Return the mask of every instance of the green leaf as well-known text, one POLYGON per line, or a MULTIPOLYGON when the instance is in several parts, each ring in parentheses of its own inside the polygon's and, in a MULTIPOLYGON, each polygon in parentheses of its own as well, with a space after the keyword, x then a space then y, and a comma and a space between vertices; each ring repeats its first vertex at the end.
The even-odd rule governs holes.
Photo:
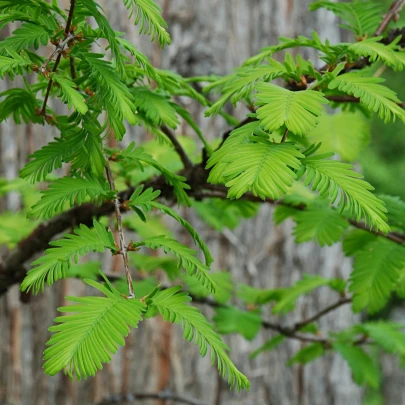
POLYGON ((341 210, 346 209, 359 221, 362 216, 367 223, 384 232, 389 232, 389 227, 386 222, 384 203, 369 191, 374 189, 371 185, 362 179, 362 175, 352 170, 353 166, 333 160, 327 160, 332 154, 321 154, 308 157, 301 160, 303 167, 301 172, 306 171, 306 177, 304 183, 306 186, 312 184, 311 189, 319 191, 321 196, 328 195, 333 204, 337 199, 337 205, 341 210))
MULTIPOLYGON (((230 273, 225 271, 212 272, 211 276, 217 286, 217 288, 214 294, 212 294, 216 302, 222 304, 226 303, 232 296, 234 288, 230 273)), ((205 287, 200 284, 195 278, 190 276, 186 274, 181 274, 180 276, 187 286, 190 293, 193 298, 206 298, 211 294, 209 290, 205 287)))
POLYGON ((284 291, 281 295, 281 299, 277 301, 272 310, 273 314, 281 313, 283 314, 289 312, 295 308, 296 302, 300 296, 310 293, 315 289, 324 286, 329 286, 333 288, 335 282, 337 281, 324 278, 316 275, 312 276, 306 274, 303 279, 299 281, 294 285, 284 291))
POLYGON ((376 389, 379 385, 379 371, 376 365, 369 355, 364 350, 357 346, 348 345, 343 343, 338 342, 333 344, 333 348, 346 360, 351 369, 354 381, 360 385, 366 384, 376 389))
POLYGON ((102 369, 102 363, 109 363, 111 359, 111 353, 116 353, 119 346, 123 346, 125 342, 124 338, 129 334, 130 326, 135 328, 142 319, 141 314, 145 305, 134 299, 126 299, 120 295, 118 291, 109 284, 109 288, 91 280, 86 280, 87 284, 102 292, 106 297, 66 297, 75 304, 59 308, 59 312, 68 312, 73 314, 55 318, 56 325, 49 328, 54 334, 47 343, 48 348, 44 351, 44 363, 45 374, 54 375, 62 369, 71 378, 75 375, 78 380, 90 376, 94 376, 97 371, 102 369))
POLYGON ((96 203, 108 198, 113 198, 105 180, 102 183, 99 179, 89 176, 86 178, 63 177, 50 184, 48 189, 41 192, 41 198, 32 208, 28 215, 37 219, 42 218, 47 219, 62 211, 75 205, 80 205, 90 200, 96 203))
POLYGON ((347 22, 347 24, 341 24, 341 26, 353 32, 360 37, 366 36, 368 34, 373 34, 381 21, 381 17, 385 11, 382 7, 382 3, 376 2, 370 2, 356 1, 338 3, 328 0, 321 0, 313 3, 309 6, 311 11, 321 8, 326 8, 347 22))
POLYGON ((325 152, 334 151, 345 161, 354 162, 368 143, 370 136, 370 129, 369 124, 362 114, 346 112, 341 112, 334 114, 323 114, 320 118, 318 126, 310 131, 307 136, 310 143, 316 143, 321 142, 319 152, 325 152))
POLYGON ((323 93, 316 91, 310 90, 295 92, 288 90, 278 86, 266 83, 261 83, 257 85, 258 93, 255 95, 258 100, 256 105, 260 106, 257 110, 257 117, 260 121, 263 129, 272 132, 285 125, 288 130, 297 135, 305 135, 311 129, 317 125, 319 121, 317 117, 324 111, 322 104, 327 104, 328 100, 323 97, 323 93))
POLYGON ((20 52, 22 49, 34 47, 34 49, 38 49, 40 45, 46 46, 49 41, 49 33, 44 28, 39 25, 27 22, 25 23, 19 28, 12 32, 12 34, 4 40, 0 42, 0 50, 8 47, 12 49, 17 52, 20 52))
POLYGON ((130 90, 133 96, 135 106, 145 114, 146 118, 150 120, 154 125, 160 126, 164 124, 173 129, 177 128, 179 121, 177 117, 176 110, 169 98, 161 94, 154 92, 148 88, 143 86, 141 87, 135 87, 130 90))
POLYGON ((389 353, 396 355, 405 356, 405 339, 404 326, 400 324, 389 322, 380 321, 378 322, 369 322, 358 325, 357 329, 361 331, 368 336, 377 344, 389 353))
POLYGON ((355 255, 354 269, 350 277, 350 285, 349 289, 353 294, 353 310, 357 312, 367 307, 368 310, 371 314, 377 312, 385 306, 395 288, 400 275, 400 271, 404 269, 405 265, 405 247, 385 239, 378 238, 374 241, 369 243, 359 252, 355 255))
POLYGON ((217 360, 218 369, 223 378, 228 372, 228 381, 231 386, 235 385, 239 389, 249 389, 250 384, 246 377, 238 371, 226 353, 229 349, 221 340, 219 336, 198 309, 187 304, 192 300, 186 292, 180 292, 181 287, 172 287, 157 293, 152 299, 152 303, 163 317, 167 321, 181 323, 184 333, 184 338, 191 342, 195 336, 195 341, 200 347, 200 352, 202 356, 206 355, 209 346, 211 349, 211 360, 213 364, 217 360))
POLYGON ((41 106, 41 101, 36 99, 35 95, 31 91, 20 88, 13 88, 0 93, 0 97, 6 97, 0 104, 0 122, 2 122, 12 115, 15 122, 20 125, 23 120, 27 124, 31 122, 34 123, 43 123, 43 117, 37 115, 36 112, 41 106))
POLYGON ((260 347, 252 352, 250 356, 251 360, 255 358, 260 354, 267 351, 271 351, 275 349, 277 347, 286 339, 285 335, 280 334, 275 336, 266 342, 260 347))
POLYGON ((135 24, 140 23, 140 29, 139 33, 147 34, 152 36, 152 41, 157 39, 162 47, 171 43, 170 34, 166 31, 167 25, 161 14, 162 14, 162 9, 152 0, 123 0, 128 10, 131 10, 131 15, 135 12, 135 24))
POLYGON ((330 246, 340 240, 344 232, 348 228, 349 224, 337 211, 325 206, 315 206, 295 213, 294 218, 296 225, 293 231, 293 235, 295 236, 296 243, 300 243, 314 240, 322 246, 326 245, 330 246))
POLYGON ((68 104, 69 109, 73 108, 81 114, 85 114, 88 110, 84 97, 75 89, 76 87, 75 83, 64 77, 55 74, 52 77, 53 82, 59 84, 61 92, 61 97, 62 101, 68 104))
POLYGON ((130 124, 135 125, 138 121, 135 115, 135 106, 133 102, 133 97, 126 86, 120 79, 111 63, 102 59, 105 55, 92 53, 84 52, 79 54, 81 61, 79 67, 87 78, 85 85, 89 86, 95 93, 94 97, 90 98, 89 102, 94 102, 106 111, 108 121, 118 140, 121 140, 125 132, 125 128, 122 121, 126 119, 130 124))
POLYGON ((208 247, 197 232, 192 225, 180 216, 177 212, 170 208, 153 200, 159 196, 160 192, 154 192, 151 188, 147 189, 142 193, 143 186, 139 186, 131 196, 128 204, 131 208, 135 207, 139 207, 146 212, 152 210, 153 207, 168 215, 175 219, 179 223, 183 226, 194 240, 200 247, 204 254, 206 265, 209 266, 214 260, 209 251, 208 247))
POLYGON ((249 66, 248 67, 240 68, 235 73, 224 78, 219 78, 218 81, 212 83, 204 89, 204 92, 210 91, 213 88, 223 85, 221 92, 224 95, 218 100, 205 112, 205 116, 210 116, 214 114, 218 114, 222 109, 227 101, 230 100, 234 105, 238 102, 249 97, 255 88, 257 83, 263 81, 270 81, 286 73, 285 67, 280 63, 270 59, 271 65, 260 65, 253 68, 249 66))
POLYGON ((66 272, 73 263, 77 263, 78 257, 86 254, 91 251, 98 252, 104 252, 106 248, 115 251, 115 243, 111 231, 107 231, 103 225, 95 220, 93 222, 94 228, 90 229, 82 223, 75 231, 75 234, 65 234, 63 239, 50 242, 51 248, 46 250, 44 255, 31 264, 36 267, 28 272, 21 285, 21 290, 27 292, 31 290, 34 294, 43 291, 45 280, 49 286, 59 279, 66 277, 66 272))
POLYGON ((135 142, 131 142, 131 144, 120 154, 125 158, 130 159, 137 163, 142 167, 142 162, 147 164, 157 169, 165 178, 167 183, 173 187, 173 190, 179 203, 187 206, 191 206, 191 202, 185 190, 190 189, 189 185, 185 183, 186 178, 171 172, 159 163, 150 155, 144 152, 143 148, 136 148, 135 142))
POLYGON ((0 78, 3 78, 5 74, 13 75, 18 74, 22 75, 26 69, 32 65, 31 60, 24 56, 24 57, 20 55, 12 49, 6 46, 5 51, 9 56, 0 56, 0 78))
POLYGON ((162 247, 165 253, 172 252, 178 259, 178 268, 183 267, 189 275, 197 278, 209 291, 213 293, 216 291, 217 287, 209 272, 209 267, 205 265, 195 256, 196 252, 186 246, 171 238, 166 237, 165 235, 151 237, 144 241, 132 244, 135 248, 139 246, 145 246, 155 250, 162 247))
POLYGON ((221 334, 226 334, 237 333, 243 336, 245 339, 250 340, 254 339, 260 330, 262 323, 261 317, 259 313, 251 311, 242 311, 234 307, 220 307, 215 309, 215 315, 213 318, 217 332, 221 334))
POLYGON ((302 364, 306 364, 316 359, 324 354, 325 350, 324 345, 320 343, 313 343, 308 345, 303 348, 298 352, 289 360, 287 364, 290 365, 297 363, 302 364))
POLYGON ((354 229, 345 235, 343 242, 343 251, 346 256, 352 256, 364 249, 365 249, 368 244, 376 240, 377 236, 367 231, 359 229, 354 229))
POLYGON ((392 121, 398 118, 405 122, 405 113, 404 109, 397 105, 400 101, 396 95, 396 93, 380 83, 384 82, 384 79, 375 77, 366 77, 356 73, 346 73, 336 77, 329 83, 328 88, 332 90, 336 89, 360 99, 360 102, 364 104, 369 110, 378 113, 379 118, 383 119, 385 123, 392 121))
POLYGON ((100 270, 102 266, 101 261, 90 261, 82 263, 76 264, 71 265, 71 266, 66 272, 66 278, 76 278, 85 279, 98 280, 100 274, 100 270))
POLYGON ((387 65, 391 67, 395 70, 399 71, 403 70, 404 66, 404 61, 396 57, 397 53, 392 48, 395 43, 388 46, 385 45, 380 42, 383 37, 379 36, 380 37, 374 37, 363 40, 350 45, 348 49, 355 52, 358 56, 362 56, 369 57, 371 62, 375 62, 381 60, 387 65))
POLYGON ((385 203, 388 213, 387 211, 388 224, 393 228, 399 229, 401 231, 405 231, 405 202, 400 199, 399 197, 386 195, 380 195, 379 198, 385 203))
POLYGON ((115 62, 119 75, 125 77, 125 69, 123 61, 121 56, 120 49, 117 36, 106 17, 99 11, 102 10, 100 5, 93 0, 76 0, 76 5, 75 9, 77 14, 79 8, 81 13, 90 17, 94 18, 96 22, 100 29, 100 36, 105 37, 108 41, 111 52, 115 60, 115 62))
MULTIPOLYGON (((301 167, 299 159, 304 156, 298 151, 294 145, 288 143, 276 144, 263 139, 260 143, 250 144, 235 144, 231 150, 218 162, 220 164, 224 163, 223 177, 226 181, 225 185, 229 187, 228 194, 228 198, 239 198, 248 191, 252 191, 255 196, 258 196, 264 200, 267 197, 273 199, 279 199, 287 190, 292 184, 296 176, 294 169, 298 170, 301 167)), ((219 171, 211 171, 208 180, 211 184, 221 181, 217 176, 219 171)), ((208 166, 212 164, 209 160, 208 166)))

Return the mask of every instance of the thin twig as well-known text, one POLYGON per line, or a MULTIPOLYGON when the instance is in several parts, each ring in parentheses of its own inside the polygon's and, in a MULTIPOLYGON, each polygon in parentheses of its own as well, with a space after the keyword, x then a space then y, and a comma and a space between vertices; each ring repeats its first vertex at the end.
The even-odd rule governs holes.
MULTIPOLYGON (((129 298, 135 298, 135 294, 133 288, 132 279, 129 268, 127 250, 127 246, 125 242, 125 237, 123 229, 121 213, 120 208, 120 202, 117 196, 114 200, 114 206, 117 223, 119 236, 120 250, 120 254, 122 255, 123 259, 125 274, 128 286, 129 298)), ((112 191, 116 191, 113 177, 109 162, 106 158, 106 173, 109 184, 112 191)))
POLYGON ((397 0, 392 3, 390 8, 386 15, 384 17, 379 26, 375 32, 374 36, 378 36, 382 34, 385 30, 390 22, 398 17, 401 11, 405 4, 405 0, 397 0))
POLYGON ((299 322, 294 325, 293 330, 296 331, 301 329, 305 326, 318 320, 325 315, 341 306, 349 303, 352 301, 351 298, 343 298, 341 299, 335 303, 330 305, 311 317, 299 322))
POLYGON ((102 401, 97 403, 97 405, 111 405, 120 403, 131 404, 138 404, 137 400, 152 400, 173 401, 177 404, 194 405, 205 405, 207 404, 196 399, 183 396, 174 393, 163 391, 156 393, 148 393, 136 392, 118 397, 116 396, 110 398, 106 398, 102 401))
POLYGON ((191 169, 193 165, 187 154, 184 150, 180 143, 178 141, 175 135, 167 126, 164 125, 160 127, 160 128, 165 135, 169 138, 173 145, 175 150, 179 156, 183 164, 185 169, 187 170, 191 169))
MULTIPOLYGON (((71 0, 68 18, 67 21, 64 32, 65 36, 64 40, 57 46, 55 50, 51 56, 47 61, 44 66, 40 68, 40 71, 45 68, 44 72, 47 66, 56 54, 58 54, 53 67, 52 72, 56 72, 62 56, 63 51, 68 42, 74 38, 74 35, 70 31, 74 13, 75 6, 76 4, 76 0, 71 0)), ((41 111, 41 115, 46 115, 46 107, 49 96, 52 87, 53 81, 51 77, 47 87, 43 105, 41 111)))
POLYGON ((283 136, 280 142, 280 143, 284 143, 286 141, 287 137, 289 131, 288 128, 286 128, 283 134, 283 136))

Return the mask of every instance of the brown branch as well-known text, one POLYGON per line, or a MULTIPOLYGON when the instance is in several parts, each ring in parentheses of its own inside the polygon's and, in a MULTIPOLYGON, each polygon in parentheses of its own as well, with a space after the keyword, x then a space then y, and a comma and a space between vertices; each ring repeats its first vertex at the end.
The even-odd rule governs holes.
POLYGON ((173 145, 175 150, 179 156, 183 164, 185 169, 187 170, 191 169, 193 165, 187 154, 177 139, 174 133, 165 125, 164 125, 160 127, 160 128, 165 135, 169 138, 173 145))
POLYGON ((343 305, 350 303, 352 302, 351 298, 342 298, 335 303, 330 305, 311 317, 299 322, 294 325, 293 330, 297 331, 303 328, 303 327, 316 321, 330 312, 338 308, 343 305))
MULTIPOLYGON (((39 70, 43 73, 46 71, 47 66, 57 53, 57 57, 53 67, 52 72, 56 72, 60 62, 62 55, 63 50, 70 40, 74 39, 74 35, 70 33, 71 26, 73 18, 75 6, 76 4, 76 0, 71 0, 69 12, 67 21, 64 32, 65 36, 63 41, 57 46, 55 50, 45 63, 39 70)), ((53 81, 50 77, 46 91, 42 108, 41 109, 41 115, 46 115, 46 107, 49 96, 52 87, 53 81)))
POLYGON ((130 394, 110 397, 111 398, 106 398, 100 402, 97 403, 97 405, 114 405, 122 403, 128 404, 138 404, 138 400, 152 400, 173 401, 177 404, 194 405, 207 405, 207 404, 196 399, 183 396, 167 391, 164 391, 156 393, 150 393, 134 392, 130 394))
MULTIPOLYGON (((131 274, 129 268, 127 250, 127 246, 125 242, 125 237, 122 222, 120 207, 120 202, 118 196, 114 200, 114 206, 115 214, 117 222, 120 248, 119 252, 122 256, 124 265, 125 274, 128 286, 129 298, 135 298, 135 294, 133 288, 132 279, 131 274)), ((109 163, 108 159, 106 159, 106 173, 109 184, 112 191, 116 191, 116 190, 112 173, 109 163)))
POLYGON ((374 36, 378 36, 382 34, 392 20, 396 20, 398 18, 401 11, 405 4, 405 0, 397 0, 392 3, 390 8, 389 10, 381 22, 374 35, 374 36))

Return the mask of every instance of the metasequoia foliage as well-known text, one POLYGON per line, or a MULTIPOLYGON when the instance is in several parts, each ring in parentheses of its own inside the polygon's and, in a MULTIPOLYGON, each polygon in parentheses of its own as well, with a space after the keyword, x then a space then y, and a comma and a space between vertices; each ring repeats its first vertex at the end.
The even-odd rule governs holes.
MULTIPOLYGON (((95 290, 90 297, 66 297, 75 304, 58 309, 62 314, 49 329, 53 334, 44 353, 44 371, 51 375, 61 371, 79 379, 95 375, 125 341, 124 337, 144 319, 161 315, 165 321, 181 324, 185 339, 195 342, 203 357, 209 350, 212 362, 236 389, 249 389, 249 381, 236 367, 220 334, 238 333, 251 340, 262 327, 278 332, 272 339, 252 352, 253 357, 277 348, 287 337, 309 343, 289 361, 304 364, 333 350, 349 363, 356 383, 379 387, 378 367, 368 352, 368 343, 400 357, 405 356, 405 335, 400 325, 382 321, 362 323, 334 333, 318 331, 317 322, 324 315, 350 302, 354 311, 378 312, 388 304, 393 294, 405 298, 405 203, 395 196, 374 195, 372 187, 352 165, 368 140, 369 118, 373 113, 386 122, 405 119, 404 105, 379 75, 383 68, 401 72, 405 64, 402 37, 387 42, 384 31, 405 4, 396 0, 386 15, 377 1, 334 2, 317 0, 310 9, 326 8, 342 19, 342 27, 354 32, 355 42, 333 44, 313 33, 311 37, 281 38, 279 43, 263 49, 228 76, 184 79, 173 72, 155 69, 146 57, 121 33, 116 32, 95 0, 71 0, 67 15, 57 1, 29 0, 20 1, 0 0, 0 28, 16 22, 18 27, 0 45, 0 78, 13 80, 22 75, 25 84, 0 93, 0 121, 12 118, 17 124, 28 123, 54 127, 58 134, 52 141, 30 155, 18 181, 1 184, 2 192, 13 189, 21 192, 27 203, 23 211, 11 219, 26 224, 20 228, 31 231, 41 219, 57 222, 60 215, 76 215, 82 208, 95 207, 86 223, 76 223, 76 229, 54 241, 41 257, 35 260, 21 284, 21 290, 37 294, 61 278, 78 277, 95 290), (296 223, 293 233, 297 243, 313 240, 323 246, 343 241, 344 253, 354 257, 353 271, 347 280, 306 275, 292 287, 279 289, 259 289, 243 285, 235 289, 229 273, 210 270, 214 259, 197 230, 170 205, 174 200, 180 206, 192 207, 213 229, 233 228, 244 218, 254 217, 260 202, 278 204, 273 218, 277 224, 291 217, 296 223), (250 109, 245 118, 217 142, 209 143, 189 113, 177 101, 179 96, 191 98, 206 108, 206 117, 219 114, 233 126, 236 120, 222 110, 227 102, 244 104, 250 109), (322 287, 332 289, 338 299, 315 315, 288 327, 262 320, 267 304, 275 315, 294 310, 298 298, 322 287), (92 251, 122 256, 124 278, 109 277, 100 272, 100 262, 79 262, 79 258, 92 251), (108 139, 123 140, 128 125, 139 125, 155 136, 156 141, 109 148, 108 139), (187 231, 195 243, 197 251, 177 241, 161 221, 162 215, 171 217, 187 231), (287 50, 297 47, 314 47, 321 63, 314 64, 298 55, 294 59, 287 50), (216 307, 213 326, 192 303, 192 299, 216 307), (182 138, 173 132, 183 119, 195 131, 195 140, 182 138), (118 242, 99 216, 115 213, 118 242), (162 287, 152 275, 162 268, 174 285, 162 287), (151 273, 150 279, 132 282, 133 268, 151 273), (66 115, 56 115, 51 106, 58 102, 65 104, 66 115), (285 61, 281 64, 272 55, 286 49, 285 61), (47 57, 43 45, 54 44, 55 50, 47 57), (148 256, 150 249, 158 249, 168 255, 148 256), (203 148, 202 161, 191 152, 196 148, 203 148), (135 231, 135 240, 126 241, 127 230, 135 231), (200 82, 205 86, 202 94, 191 83, 200 82), (232 297, 239 299, 240 306, 227 304, 232 297), (273 84, 274 79, 284 80, 285 86, 273 84), (46 182, 40 194, 35 184, 46 182), (89 25, 89 16, 94 18, 96 26, 89 25), (62 166, 68 175, 59 176, 62 166)), ((163 47, 172 42, 160 9, 153 0, 122 0, 141 34, 148 34, 163 47)), ((11 225, 5 218, 0 225, 0 238, 11 246, 28 235, 22 231, 6 237, 11 225)), ((18 246, 11 261, 18 262, 18 246)), ((2 273, 10 271, 5 260, 2 273)))

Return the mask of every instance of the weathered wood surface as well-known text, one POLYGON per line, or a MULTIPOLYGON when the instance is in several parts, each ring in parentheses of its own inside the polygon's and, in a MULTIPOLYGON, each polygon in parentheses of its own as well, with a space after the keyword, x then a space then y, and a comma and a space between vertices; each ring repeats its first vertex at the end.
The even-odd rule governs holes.
MULTIPOLYGON (((195 398, 209 405, 361 405, 362 392, 351 380, 349 368, 336 356, 329 355, 306 367, 288 367, 284 364, 301 346, 300 342, 290 341, 272 353, 263 355, 255 360, 249 360, 249 353, 273 335, 268 331, 262 331, 252 343, 235 336, 225 337, 232 350, 231 357, 252 382, 250 394, 230 392, 225 381, 221 380, 207 358, 202 360, 195 345, 183 341, 180 328, 156 319, 147 320, 129 337, 127 346, 114 357, 114 361, 94 378, 77 384, 60 375, 50 378, 42 373, 42 354, 48 335, 47 329, 67 293, 82 294, 84 289, 79 281, 64 281, 30 300, 29 304, 20 304, 17 286, 0 300, 0 402, 16 405, 75 405, 98 403, 105 397, 132 392, 153 392, 167 390, 195 398)), ((306 11, 309 0, 165 0, 161 2, 174 44, 164 51, 137 34, 137 28, 126 20, 127 11, 120 0, 105 0, 103 5, 115 29, 127 32, 129 38, 150 56, 155 65, 172 69, 186 76, 226 73, 264 46, 275 43, 277 36, 311 35, 312 29, 334 41, 340 39, 336 22, 330 14, 322 13, 310 14, 306 11)), ((234 232, 227 231, 220 235, 209 230, 189 213, 185 212, 209 242, 215 259, 214 268, 229 269, 235 282, 250 283, 255 286, 272 288, 290 285, 306 273, 331 277, 348 275, 351 263, 343 257, 339 246, 321 249, 311 243, 295 245, 291 236, 291 223, 275 228, 271 219, 272 207, 263 206, 257 219, 247 221, 234 232)), ((16 126, 9 122, 1 125, 1 175, 12 179, 24 163, 27 152, 50 137, 49 128, 16 126)), ((316 293, 301 300, 294 315, 280 319, 287 324, 311 315, 334 299, 329 291, 321 289, 316 293)), ((351 324, 354 318, 347 306, 321 319, 321 330, 338 330, 351 324)), ((227 129, 222 119, 203 119, 203 111, 191 103, 190 108, 205 133, 212 136, 227 129)), ((399 394, 392 394, 387 380, 387 405, 405 405, 399 394)), ((19 206, 18 196, 7 196, 3 205, 11 209, 19 206)), ((171 401, 137 400, 136 404, 155 405, 175 405, 171 401)), ((127 140, 139 136, 140 132, 131 128, 127 140)), ((203 307, 205 313, 210 315, 212 311, 203 307)), ((306 56, 315 56, 305 49, 306 56)), ((105 267, 112 263, 106 258, 105 267)))

